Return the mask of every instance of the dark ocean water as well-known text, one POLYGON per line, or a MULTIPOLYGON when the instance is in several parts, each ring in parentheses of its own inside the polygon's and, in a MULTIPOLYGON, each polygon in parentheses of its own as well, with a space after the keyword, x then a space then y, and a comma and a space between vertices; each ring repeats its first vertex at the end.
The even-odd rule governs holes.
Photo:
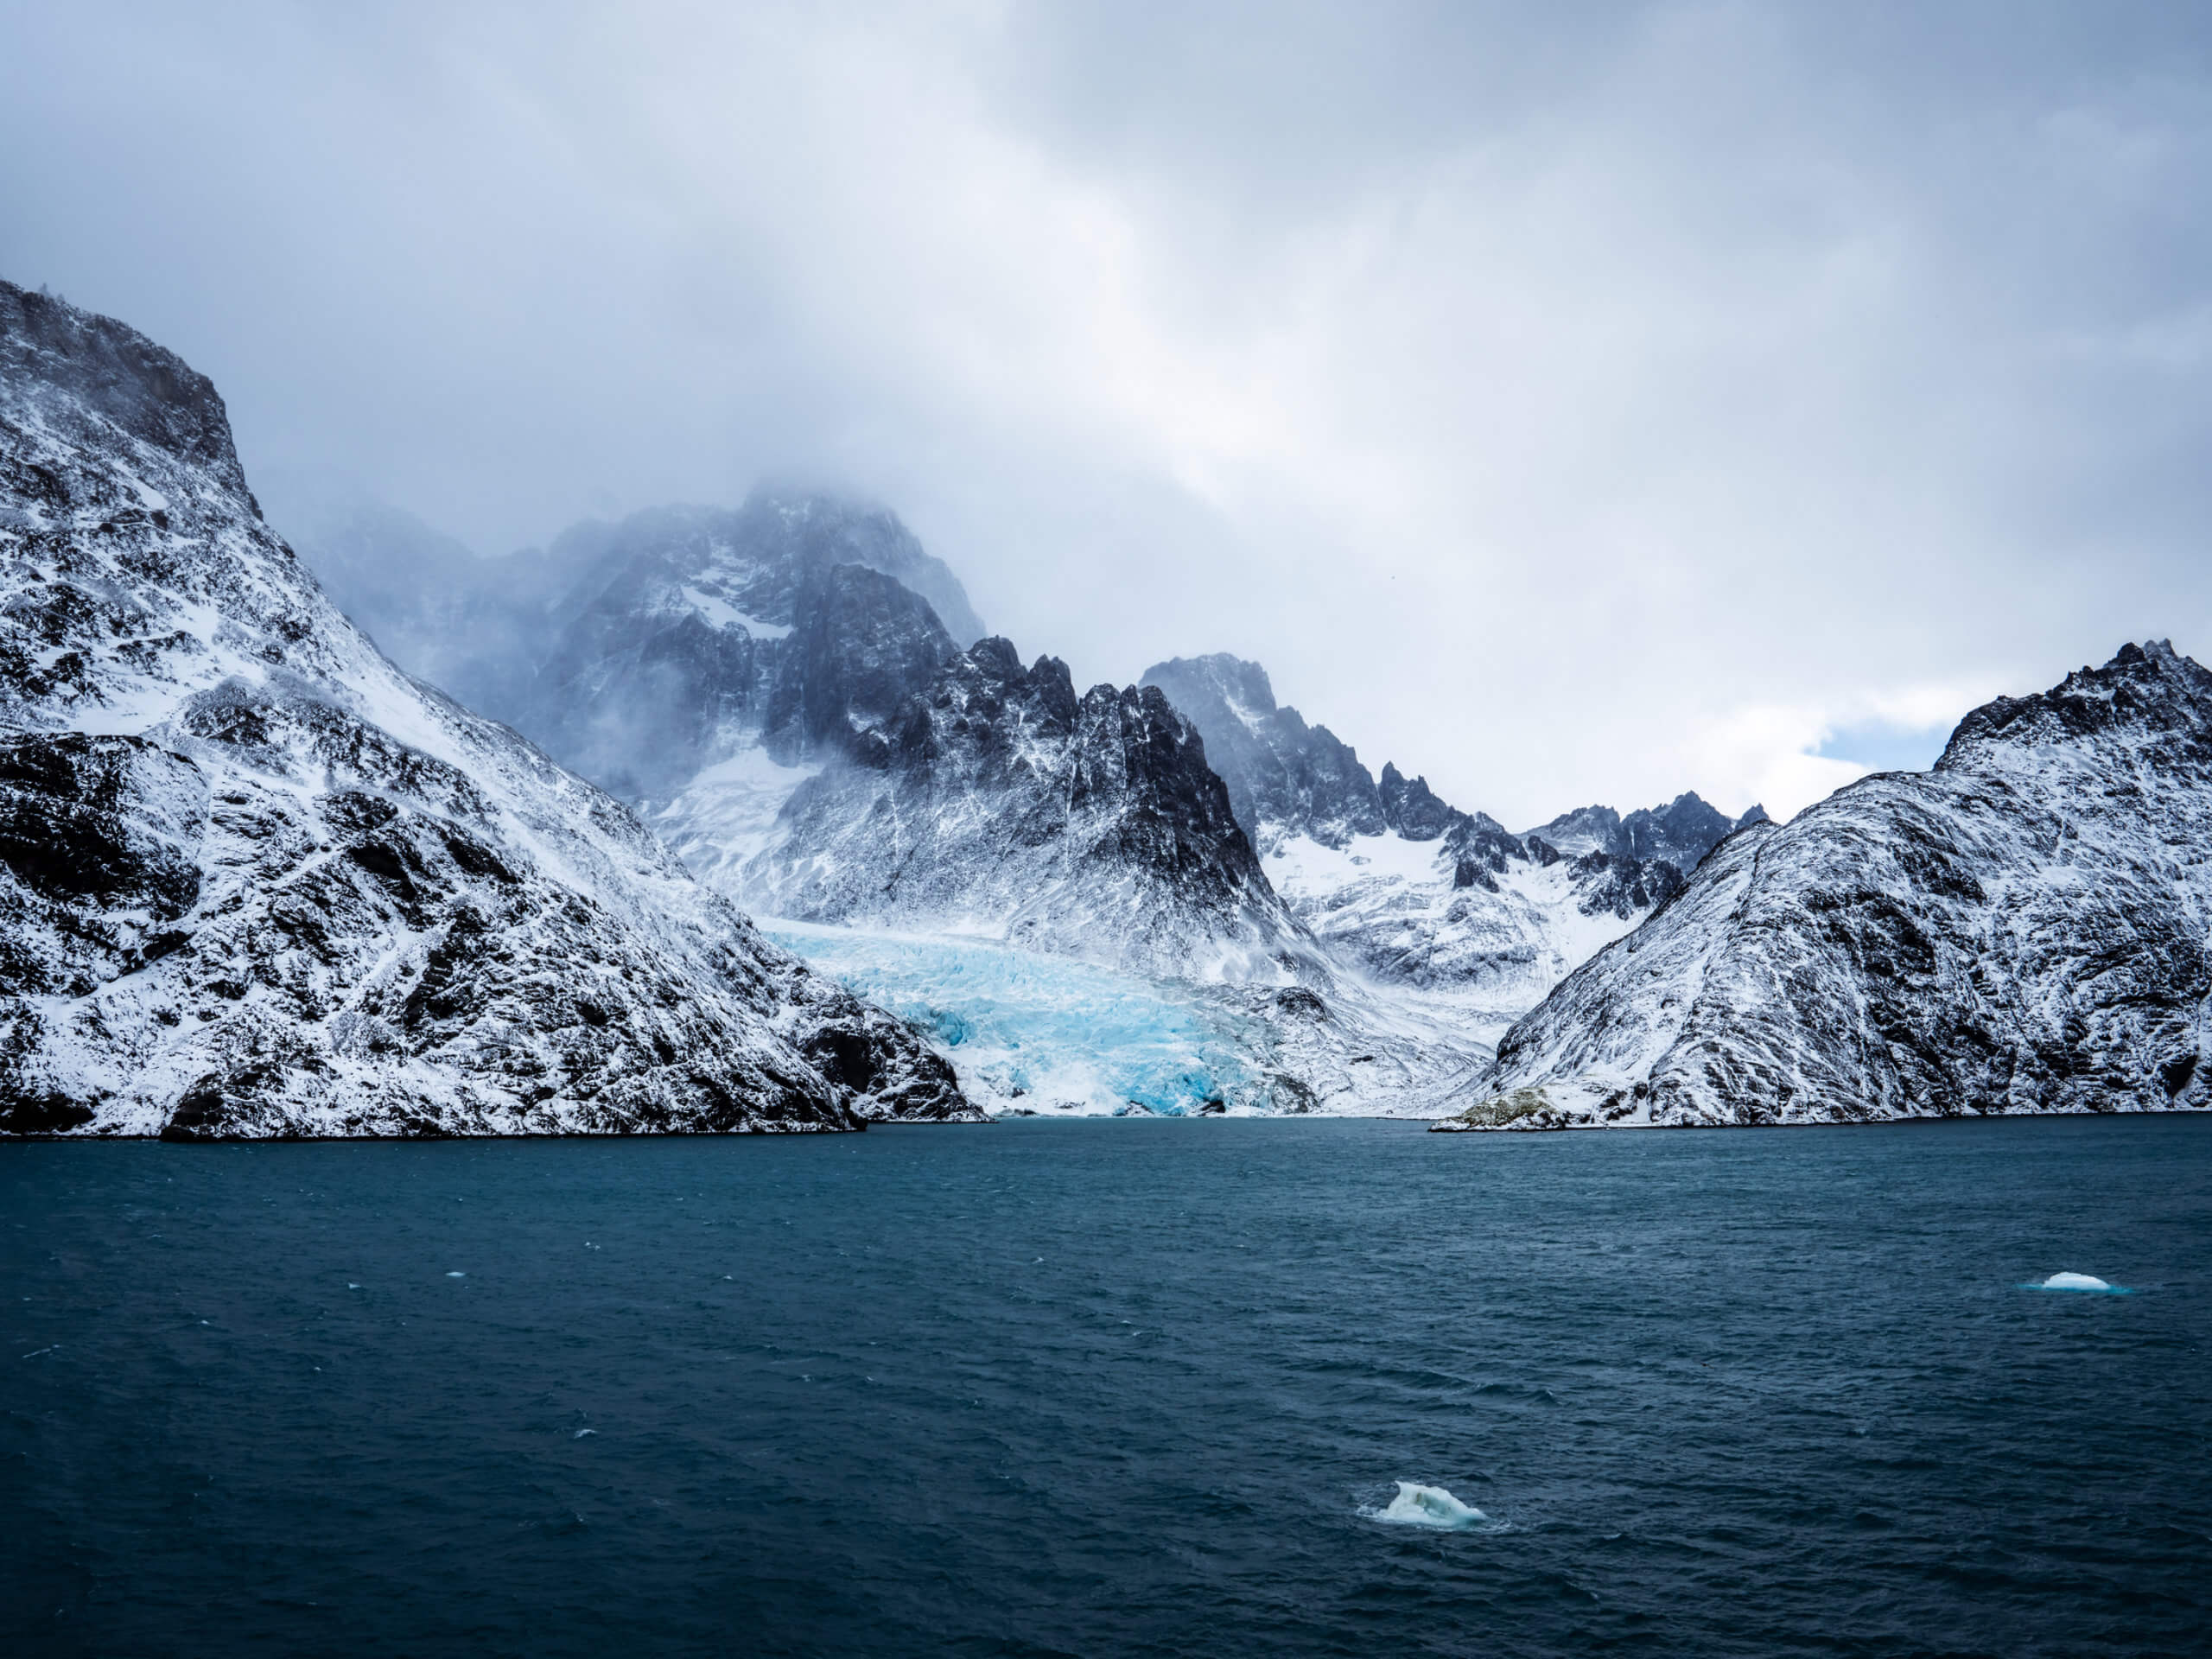
POLYGON ((1111 1122, 903 1129, 820 1139, 204 1147, 24 1144, 1 1147, 0 1643, 10 1655, 464 1654, 2144 1654, 2212 1649, 2212 1118, 1990 1122, 1835 1130, 1445 1137, 1379 1122, 1111 1122), (1433 1534, 1369 1519, 1401 1479, 1441 1484, 1498 1529, 1433 1534), (2137 1294, 2068 1296, 2019 1288, 2062 1268, 2099 1274, 2137 1294))

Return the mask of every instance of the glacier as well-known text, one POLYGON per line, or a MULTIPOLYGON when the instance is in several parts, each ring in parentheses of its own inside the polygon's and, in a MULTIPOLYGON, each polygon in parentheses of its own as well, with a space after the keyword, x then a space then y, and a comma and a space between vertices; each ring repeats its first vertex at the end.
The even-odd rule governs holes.
POLYGON ((965 1095, 994 1113, 1114 1114, 1135 1106, 1163 1116, 1264 1111, 1273 1104, 1254 1019, 1192 987, 1156 981, 1108 965, 1033 951, 982 938, 918 934, 763 919, 758 924, 766 938, 927 1033, 951 1060, 965 1095))

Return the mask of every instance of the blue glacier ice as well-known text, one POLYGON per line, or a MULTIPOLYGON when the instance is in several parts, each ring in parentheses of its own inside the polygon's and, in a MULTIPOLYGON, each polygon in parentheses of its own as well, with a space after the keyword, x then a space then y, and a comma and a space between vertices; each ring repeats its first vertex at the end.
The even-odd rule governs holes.
POLYGON ((1260 1047, 1249 1019, 1192 989, 1092 963, 1038 954, 988 940, 831 927, 763 918, 760 927, 771 940, 929 1033, 953 1061, 964 1088, 988 1109, 1113 1112, 1135 1103, 1161 1116, 1190 1115, 1215 1101, 1231 1109, 1261 1103, 1262 1084, 1249 1058, 1260 1047))

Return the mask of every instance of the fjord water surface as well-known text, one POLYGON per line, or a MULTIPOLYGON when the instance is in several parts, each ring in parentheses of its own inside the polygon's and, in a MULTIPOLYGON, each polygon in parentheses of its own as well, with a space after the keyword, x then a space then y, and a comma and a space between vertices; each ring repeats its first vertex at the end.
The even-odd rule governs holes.
POLYGON ((0 1608, 10 1654, 2040 1654, 2203 1652, 2212 1602, 2212 1119, 2138 1117, 1762 1132, 1447 1137, 1386 1122, 1029 1122, 827 1138, 213 1146, 21 1144, 0 1147, 5 1309, 0 1608), (1403 1481, 1443 1489, 1489 1522, 1434 1531, 1376 1520, 1403 1481), (2062 1270, 2099 1275, 2135 1294, 2063 1297, 2023 1288, 2062 1270))

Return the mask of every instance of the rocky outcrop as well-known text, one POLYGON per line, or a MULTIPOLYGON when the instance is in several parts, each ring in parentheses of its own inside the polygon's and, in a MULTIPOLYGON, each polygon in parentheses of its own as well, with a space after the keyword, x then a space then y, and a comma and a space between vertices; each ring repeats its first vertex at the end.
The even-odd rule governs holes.
POLYGON ((2202 1063, 2212 1027, 2212 675, 2162 643, 2135 646, 2035 697, 2001 699, 1968 715, 1931 772, 1869 776, 1781 825, 1757 824, 1722 842, 1671 901, 1572 976, 1503 1038, 1477 1104, 1441 1127, 1807 1122, 1938 1116, 2201 1108, 2212 1100, 2202 1063))
POLYGON ((909 1030, 768 944, 722 899, 697 885, 627 810, 514 735, 405 677, 344 619, 260 517, 232 448, 222 403, 207 379, 123 325, 0 283, 0 1130, 179 1136, 854 1128, 877 1116, 972 1117, 947 1065, 909 1030))
MULTIPOLYGON (((1156 689, 1095 687, 1078 696, 1065 664, 1046 657, 1025 668, 1009 642, 988 638, 955 658, 844 761, 801 784, 782 810, 771 845, 728 879, 749 904, 771 913, 808 921, 976 930, 1035 948, 1189 979, 1291 978, 1311 948, 1271 891, 1195 730, 1156 689)), ((683 841, 680 810, 671 830, 683 841)))

